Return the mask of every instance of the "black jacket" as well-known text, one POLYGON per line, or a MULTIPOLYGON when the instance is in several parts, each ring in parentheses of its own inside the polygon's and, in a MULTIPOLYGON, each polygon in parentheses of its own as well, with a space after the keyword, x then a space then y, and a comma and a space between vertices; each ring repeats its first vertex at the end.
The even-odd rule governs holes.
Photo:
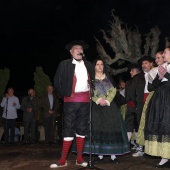
MULTIPOLYGON (((62 98, 65 96, 69 97, 70 95, 71 97, 72 89, 73 79, 75 68, 75 64, 72 63, 72 59, 69 59, 61 61, 56 71, 56 73, 54 77, 54 86, 57 91, 62 98)), ((85 65, 87 69, 87 71, 90 77, 90 80, 94 80, 94 70, 93 66, 90 62, 86 61, 84 61, 85 65)))
POLYGON ((144 91, 145 86, 145 82, 144 73, 140 73, 136 75, 133 78, 127 82, 125 88, 125 95, 126 101, 133 101, 136 106, 137 106, 137 103, 143 103, 144 91))

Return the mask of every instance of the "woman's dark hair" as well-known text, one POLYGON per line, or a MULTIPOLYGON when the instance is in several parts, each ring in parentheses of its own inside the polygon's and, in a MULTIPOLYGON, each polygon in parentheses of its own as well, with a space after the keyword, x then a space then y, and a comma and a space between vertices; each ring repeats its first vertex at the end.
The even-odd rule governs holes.
POLYGON ((110 75, 107 69, 107 67, 105 61, 99 57, 95 59, 93 63, 95 68, 97 61, 102 61, 103 63, 103 67, 104 65, 103 69, 103 73, 107 74, 106 75, 109 79, 115 88, 116 86, 117 88, 116 84, 113 79, 110 75))
POLYGON ((103 63, 103 67, 104 65, 103 69, 103 73, 106 73, 104 74, 109 75, 106 64, 104 60, 98 57, 98 58, 95 59, 93 63, 95 68, 97 62, 100 61, 104 62, 103 63))

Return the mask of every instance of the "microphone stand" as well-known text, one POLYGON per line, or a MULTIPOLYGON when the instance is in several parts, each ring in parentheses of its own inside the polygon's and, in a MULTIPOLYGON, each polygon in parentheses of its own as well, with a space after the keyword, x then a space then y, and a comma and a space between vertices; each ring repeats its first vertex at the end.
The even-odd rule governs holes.
POLYGON ((88 81, 88 82, 90 86, 90 108, 89 123, 89 144, 90 148, 89 153, 89 159, 87 167, 83 168, 79 168, 82 169, 87 169, 87 168, 91 169, 100 170, 104 170, 100 168, 94 166, 94 159, 92 162, 92 110, 91 112, 92 108, 92 99, 94 87, 94 83, 93 85, 94 80, 90 80, 92 81, 88 81))

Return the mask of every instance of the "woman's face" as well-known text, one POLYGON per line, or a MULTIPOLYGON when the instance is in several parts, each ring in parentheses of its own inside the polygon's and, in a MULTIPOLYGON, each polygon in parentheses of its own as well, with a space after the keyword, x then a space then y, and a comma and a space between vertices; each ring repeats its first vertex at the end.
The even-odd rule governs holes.
POLYGON ((155 61, 158 66, 163 64, 164 62, 164 58, 162 54, 158 53, 157 53, 155 57, 155 61))
POLYGON ((96 63, 95 67, 95 71, 98 72, 103 72, 104 66, 102 61, 100 60, 99 59, 96 63))
POLYGON ((169 48, 165 48, 164 52, 163 53, 164 60, 169 63, 170 63, 170 49, 169 48))

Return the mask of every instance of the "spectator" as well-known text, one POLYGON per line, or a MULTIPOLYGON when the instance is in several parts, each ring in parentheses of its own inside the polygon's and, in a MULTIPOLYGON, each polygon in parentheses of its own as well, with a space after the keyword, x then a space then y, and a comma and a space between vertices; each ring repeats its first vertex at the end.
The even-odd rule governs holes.
POLYGON ((4 133, 5 137, 4 138, 4 142, 7 143, 9 142, 9 129, 11 133, 10 137, 10 140, 12 144, 15 143, 15 132, 16 118, 18 117, 17 113, 17 109, 20 109, 20 103, 18 97, 14 96, 14 89, 12 88, 8 88, 7 91, 5 98, 4 96, 1 103, 1 107, 3 107, 3 113, 2 117, 4 118, 4 133))
POLYGON ((40 102, 39 98, 35 96, 35 90, 33 88, 29 88, 31 89, 28 89, 28 96, 23 97, 21 104, 21 108, 23 112, 23 116, 24 132, 24 142, 25 144, 30 143, 34 143, 36 142, 35 129, 36 121, 35 114, 40 108, 40 102))

